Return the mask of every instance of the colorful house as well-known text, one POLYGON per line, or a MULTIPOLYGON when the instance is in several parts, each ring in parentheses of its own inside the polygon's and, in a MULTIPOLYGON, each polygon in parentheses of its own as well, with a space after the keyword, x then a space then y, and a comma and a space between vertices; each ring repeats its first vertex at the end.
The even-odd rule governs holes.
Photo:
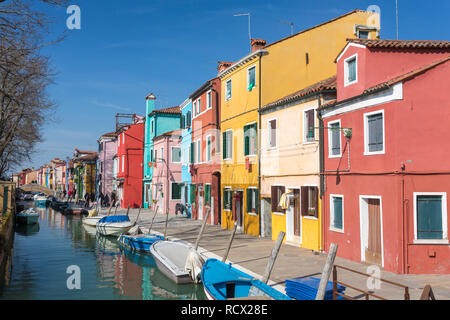
POLYGON ((221 190, 222 198, 222 206, 221 223, 223 228, 232 229, 236 221, 238 231, 254 235, 260 235, 259 202, 258 155, 258 109, 261 105, 260 66, 261 57, 266 51, 260 48, 265 44, 264 40, 252 39, 252 53, 232 64, 220 62, 218 68, 218 77, 221 81, 220 108, 220 126, 222 138, 221 190))
POLYGON ((276 239, 280 231, 286 232, 285 240, 289 243, 306 248, 319 251, 323 250, 321 229, 322 223, 320 194, 319 161, 319 125, 316 119, 318 105, 330 97, 317 96, 323 90, 327 91, 333 87, 331 78, 336 74, 334 59, 345 44, 347 38, 360 37, 375 39, 380 35, 379 14, 355 9, 348 13, 275 42, 264 46, 266 53, 261 60, 261 106, 287 105, 296 104, 291 99, 305 92, 312 97, 316 95, 310 102, 300 99, 300 104, 291 108, 283 107, 273 115, 279 121, 272 121, 269 125, 276 125, 279 130, 281 140, 269 142, 278 145, 274 150, 269 147, 267 133, 262 132, 262 127, 268 129, 270 117, 265 117, 265 124, 261 120, 260 140, 264 139, 268 149, 262 147, 260 161, 267 163, 268 159, 263 160, 263 154, 279 163, 278 169, 260 167, 267 172, 266 177, 260 176, 262 205, 264 209, 261 218, 265 235, 271 233, 272 239, 276 239), (290 191, 290 198, 295 205, 296 215, 288 207, 285 211, 278 208, 280 198, 286 191, 290 191), (302 163, 289 166, 286 160, 292 156, 302 163), (286 152, 293 152, 289 157, 286 152), (292 110, 299 112, 296 116, 292 110), (277 157, 283 158, 276 161, 277 157), (292 155, 297 152, 297 156, 292 155))
POLYGON ((98 153, 99 154, 97 168, 97 170, 98 196, 101 192, 104 196, 108 195, 108 198, 111 199, 112 188, 113 184, 113 156, 117 154, 116 146, 117 132, 110 132, 102 135, 97 141, 99 146, 98 153))
POLYGON ((190 159, 190 154, 192 139, 192 99, 187 99, 180 105, 181 113, 181 140, 182 159, 181 172, 181 198, 182 198, 181 202, 185 207, 185 212, 186 216, 191 217, 191 206, 194 201, 190 199, 194 194, 194 192, 191 192, 191 184, 190 159))
POLYGON ((95 194, 96 168, 96 161, 98 156, 97 152, 93 151, 84 151, 76 149, 75 150, 73 162, 74 164, 73 173, 74 179, 73 179, 76 192, 76 200, 83 200, 86 194, 95 194))
POLYGON ((323 120, 324 186, 323 202, 324 240, 326 249, 332 242, 339 245, 338 255, 347 259, 378 265, 389 271, 399 273, 430 274, 435 273, 450 274, 450 250, 448 234, 450 179, 450 168, 449 164, 450 150, 441 144, 450 134, 449 128, 444 121, 450 117, 448 81, 450 74, 450 42, 442 41, 371 40, 354 39, 349 41, 337 58, 337 101, 320 107, 319 115, 323 120))
MULTIPOLYGON (((268 235, 275 239, 280 231, 286 232, 285 240, 287 244, 320 251, 321 235, 319 196, 320 174, 320 161, 318 135, 318 129, 319 125, 316 112, 319 106, 336 98, 336 77, 332 77, 301 90, 261 108, 261 193, 271 197, 264 197, 262 203, 262 212, 271 213, 272 219, 262 220, 262 236, 268 235), (280 206, 281 197, 287 197, 287 203, 280 206)), ((267 218, 271 216, 268 214, 263 215, 267 218)))
POLYGON ((152 188, 153 164, 154 160, 158 155, 158 150, 153 148, 153 138, 167 132, 169 132, 180 128, 180 120, 181 114, 180 107, 178 106, 161 109, 155 109, 155 103, 156 97, 151 93, 146 98, 146 113, 145 120, 144 143, 144 153, 143 176, 143 204, 145 208, 150 208, 152 203, 152 188))
POLYGON ((220 140, 221 136, 220 127, 220 78, 213 78, 205 83, 190 96, 192 103, 192 124, 191 161, 190 172, 192 179, 192 189, 194 192, 191 199, 192 209, 192 217, 195 219, 203 220, 208 206, 210 213, 207 221, 211 224, 221 224, 221 208, 220 204, 221 174, 220 140))
POLYGON ((156 201, 158 208, 158 212, 163 213, 175 213, 176 205, 180 203, 182 198, 181 169, 181 130, 177 129, 158 136, 153 139, 153 148, 158 151, 153 161, 153 190, 152 199, 156 201))
POLYGON ((143 168, 144 122, 144 117, 135 116, 131 124, 129 124, 122 126, 116 131, 117 137, 117 151, 116 156, 117 166, 118 200, 120 200, 121 206, 123 208, 137 208, 142 206, 142 188, 143 168))

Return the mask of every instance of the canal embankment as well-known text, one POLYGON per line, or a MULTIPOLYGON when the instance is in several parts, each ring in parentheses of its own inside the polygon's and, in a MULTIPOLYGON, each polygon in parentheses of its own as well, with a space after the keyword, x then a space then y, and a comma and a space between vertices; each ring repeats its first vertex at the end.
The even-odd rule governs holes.
POLYGON ((4 181, 0 181, 0 230, 0 274, 5 275, 4 279, 0 279, 0 281, 7 281, 8 277, 8 272, 10 264, 10 259, 12 255, 14 236, 15 215, 16 211, 15 194, 15 187, 14 183, 4 181))
MULTIPOLYGON (((436 299, 450 299, 450 275, 423 275, 397 274, 383 270, 383 268, 336 257, 335 264, 358 272, 373 275, 372 279, 340 268, 338 272, 338 280, 359 289, 374 293, 386 299, 399 300, 404 299, 404 289, 376 279, 380 278, 400 284, 408 287, 410 299, 419 300, 425 285, 431 285, 436 299)), ((269 280, 269 284, 284 292, 285 280, 310 276, 320 278, 327 258, 327 254, 283 244, 279 252, 269 280)), ((227 258, 227 262, 232 262, 234 266, 241 269, 258 278, 262 278, 275 243, 272 239, 257 237, 241 233, 236 233, 227 258)), ((130 209, 129 214, 131 222, 138 217, 137 223, 144 232, 148 232, 150 225, 153 232, 167 235, 171 239, 177 239, 195 243, 201 227, 202 221, 187 218, 179 215, 169 214, 166 227, 166 214, 157 214, 152 222, 154 216, 152 211, 143 208, 138 216, 139 209, 130 209)), ((208 258, 216 258, 221 259, 227 248, 231 232, 216 225, 207 224, 199 243, 199 252, 208 258)), ((361 293, 348 288, 345 292, 354 297, 365 298, 361 293)), ((125 214, 127 209, 119 209, 116 214, 125 214)))

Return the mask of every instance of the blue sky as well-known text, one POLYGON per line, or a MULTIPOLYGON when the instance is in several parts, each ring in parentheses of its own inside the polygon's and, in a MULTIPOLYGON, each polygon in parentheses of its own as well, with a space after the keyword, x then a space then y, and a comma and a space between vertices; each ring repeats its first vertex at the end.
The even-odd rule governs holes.
MULTIPOLYGON (((59 104, 54 116, 55 121, 50 121, 44 128, 44 142, 38 146, 38 150, 31 163, 24 163, 23 167, 38 167, 56 157, 64 159, 72 154, 75 148, 86 150, 96 150, 98 137, 103 133, 114 131, 116 113, 137 113, 143 115, 145 110, 145 96, 152 91, 157 97, 157 108, 178 105, 207 80, 217 75, 217 60, 234 61, 250 52, 246 17, 233 17, 239 13, 251 13, 251 37, 266 39, 269 44, 290 34, 290 27, 278 21, 294 22, 294 32, 298 32, 358 8, 365 9, 372 5, 378 5, 381 10, 381 38, 395 39, 395 0, 370 1, 356 0, 326 0, 308 1, 304 0, 288 1, 282 0, 212 1, 188 0, 180 1, 146 0, 74 0, 69 3, 78 5, 81 10, 81 30, 70 30, 66 40, 56 45, 46 48, 43 53, 50 56, 53 68, 58 72, 54 84, 49 89, 50 97, 59 104)), ((448 17, 450 1, 446 0, 420 1, 399 0, 399 39, 450 40, 448 17)), ((69 16, 64 8, 46 10, 55 18, 54 33, 58 34, 66 29, 66 20, 69 16)))

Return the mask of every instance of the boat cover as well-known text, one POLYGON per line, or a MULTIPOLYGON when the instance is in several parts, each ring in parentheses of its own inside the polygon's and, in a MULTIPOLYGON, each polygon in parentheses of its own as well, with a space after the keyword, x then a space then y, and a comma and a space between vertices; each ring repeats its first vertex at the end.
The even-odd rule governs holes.
POLYGON ((190 275, 192 280, 197 283, 201 281, 201 272, 204 262, 203 258, 201 256, 196 250, 192 248, 189 252, 189 253, 186 259, 185 270, 189 272, 190 275))
POLYGON ((88 218, 89 217, 94 217, 98 215, 98 210, 94 208, 94 209, 89 210, 88 218))
POLYGON ((129 217, 126 215, 116 215, 114 216, 108 216, 104 217, 99 220, 99 223, 110 222, 114 222, 112 223, 119 222, 125 222, 130 221, 129 217))

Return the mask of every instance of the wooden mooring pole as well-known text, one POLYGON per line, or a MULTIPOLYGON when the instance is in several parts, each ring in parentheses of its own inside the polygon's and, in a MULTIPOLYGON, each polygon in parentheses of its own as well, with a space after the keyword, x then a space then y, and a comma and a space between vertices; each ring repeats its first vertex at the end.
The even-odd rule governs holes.
POLYGON ((200 240, 205 228, 206 223, 210 213, 210 209, 208 206, 207 211, 204 220, 199 233, 195 244, 195 250, 197 250, 200 240))
POLYGON ((330 247, 329 251, 322 274, 318 289, 315 300, 324 300, 326 289, 333 267, 334 261, 336 256, 338 245, 333 243, 330 246, 330 247))
POLYGON ((282 243, 285 236, 285 232, 281 231, 280 231, 277 239, 274 246, 268 263, 265 270, 263 277, 261 281, 267 284, 274 265, 276 259, 282 243))
POLYGON ((237 222, 234 223, 234 228, 231 235, 229 239, 228 246, 224 255, 222 259, 222 262, 226 263, 225 262, 228 256, 231 246, 233 240, 237 229, 237 222))

